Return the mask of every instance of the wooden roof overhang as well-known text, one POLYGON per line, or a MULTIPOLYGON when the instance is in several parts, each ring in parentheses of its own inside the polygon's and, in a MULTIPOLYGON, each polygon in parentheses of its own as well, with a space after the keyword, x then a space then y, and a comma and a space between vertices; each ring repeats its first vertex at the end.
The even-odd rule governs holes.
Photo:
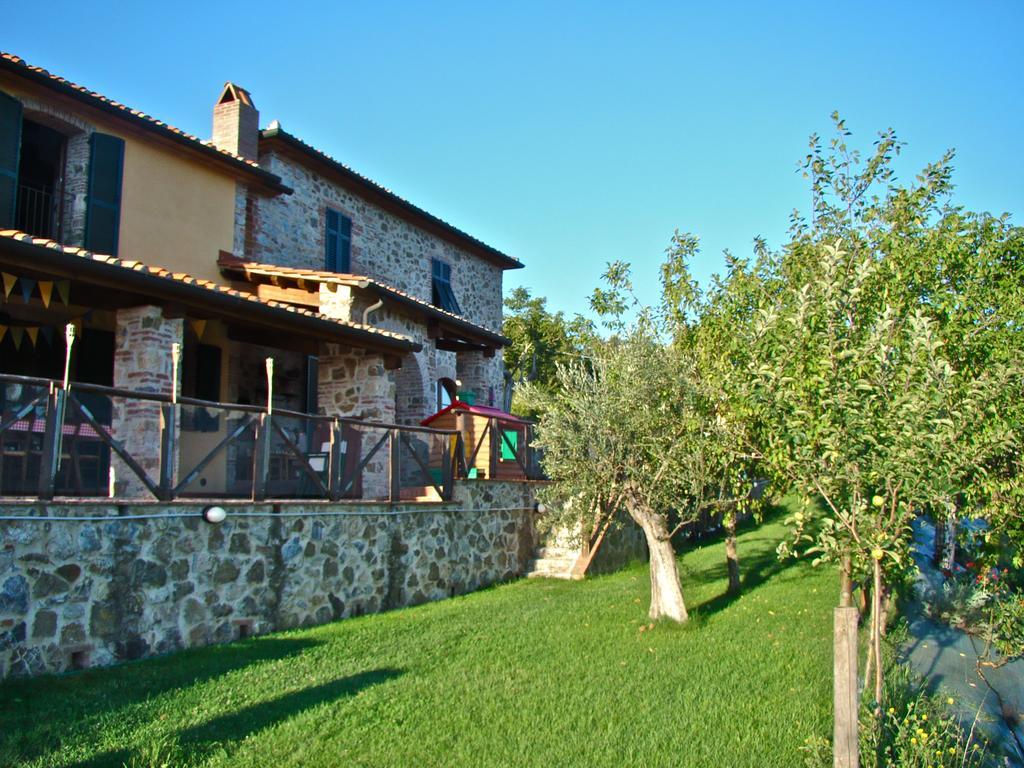
POLYGON ((422 345, 404 336, 326 317, 314 312, 271 301, 185 275, 57 244, 12 231, 0 232, 0 270, 36 280, 69 280, 71 284, 71 304, 95 309, 114 310, 143 305, 162 306, 165 316, 220 320, 227 326, 229 337, 240 341, 316 354, 322 341, 365 349, 382 354, 388 367, 399 367, 404 354, 421 350, 422 345))
POLYGON ((486 357, 493 357, 496 351, 511 343, 507 337, 437 307, 425 301, 379 281, 365 276, 297 269, 249 262, 222 251, 219 264, 225 274, 242 279, 257 287, 257 294, 265 298, 290 302, 298 305, 319 308, 319 286, 323 283, 342 285, 370 292, 374 296, 399 307, 406 312, 423 319, 427 327, 427 337, 433 340, 438 349, 455 352, 482 351, 486 357))

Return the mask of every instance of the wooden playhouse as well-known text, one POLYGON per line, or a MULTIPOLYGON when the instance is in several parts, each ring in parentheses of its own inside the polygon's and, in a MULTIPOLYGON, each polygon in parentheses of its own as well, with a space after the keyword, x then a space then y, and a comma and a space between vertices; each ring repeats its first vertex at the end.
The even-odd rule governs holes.
MULTIPOLYGON (((530 454, 528 444, 532 423, 496 408, 469 404, 456 399, 449 405, 421 422, 422 425, 437 429, 456 430, 461 434, 464 453, 464 465, 461 461, 459 470, 468 478, 513 479, 526 479, 530 474, 530 454)), ((439 446, 433 450, 438 454, 431 456, 431 467, 440 466, 445 458, 441 454, 443 448, 439 446)))

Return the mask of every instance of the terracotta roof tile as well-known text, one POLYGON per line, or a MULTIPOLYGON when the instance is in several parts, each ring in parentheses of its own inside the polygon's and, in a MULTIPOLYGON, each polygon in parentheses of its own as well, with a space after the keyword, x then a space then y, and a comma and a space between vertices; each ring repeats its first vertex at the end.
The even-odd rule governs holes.
POLYGON ((240 156, 217 147, 210 141, 201 139, 182 130, 154 118, 143 112, 131 108, 78 84, 71 82, 40 67, 28 64, 24 59, 12 53, 0 51, 0 64, 5 64, 7 69, 16 73, 29 75, 50 85, 76 94, 92 102, 97 106, 121 113, 123 117, 134 121, 159 132, 172 135, 177 139, 190 143, 205 154, 216 156, 234 166, 260 175, 264 183, 279 188, 279 191, 292 191, 282 185, 280 178, 260 167, 258 162, 240 156))
POLYGON ((317 312, 282 302, 260 298, 254 293, 238 290, 204 279, 197 278, 186 273, 178 272, 174 273, 162 267, 150 266, 135 260, 123 260, 113 256, 95 253, 82 248, 62 245, 49 239, 36 237, 17 230, 0 230, 0 238, 28 243, 57 250, 64 253, 103 262, 126 269, 145 273, 165 279, 198 286, 208 290, 229 295, 289 312, 333 323, 399 341, 412 342, 410 338, 404 335, 363 324, 330 317, 317 312))

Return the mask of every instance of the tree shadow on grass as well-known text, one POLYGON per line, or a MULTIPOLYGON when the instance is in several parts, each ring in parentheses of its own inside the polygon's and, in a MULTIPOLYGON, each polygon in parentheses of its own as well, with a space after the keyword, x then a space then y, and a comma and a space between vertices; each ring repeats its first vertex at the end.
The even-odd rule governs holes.
POLYGON ((214 751, 229 748, 251 735, 296 716, 309 709, 354 695, 371 686, 386 682, 403 674, 405 670, 382 668, 367 671, 296 691, 222 715, 204 723, 184 729, 165 742, 132 749, 128 748, 110 751, 86 760, 72 764, 69 768, 102 768, 148 762, 154 753, 171 764, 193 764, 201 762, 214 751))
MULTIPOLYGON (((751 550, 751 544, 769 539, 748 539, 739 546, 739 557, 741 589, 735 593, 725 592, 698 605, 694 610, 698 614, 708 617, 726 608, 743 595, 774 578, 797 565, 797 561, 792 559, 780 560, 774 548, 758 548, 751 550)), ((724 561, 713 568, 700 571, 699 580, 706 583, 727 579, 727 567, 724 561)))
POLYGON ((19 760, 27 761, 53 751, 79 734, 87 734, 98 723, 114 713, 170 691, 196 686, 250 665, 293 657, 321 642, 305 638, 263 637, 243 642, 184 651, 157 658, 121 664, 111 668, 97 668, 78 673, 49 676, 34 679, 9 681, 0 686, 0 755, 17 755, 19 760))

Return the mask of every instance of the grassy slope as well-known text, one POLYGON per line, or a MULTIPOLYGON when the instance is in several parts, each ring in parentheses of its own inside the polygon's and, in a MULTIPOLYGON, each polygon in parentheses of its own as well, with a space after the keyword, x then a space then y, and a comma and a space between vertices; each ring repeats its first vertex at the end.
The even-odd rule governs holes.
POLYGON ((724 600, 725 574, 721 542, 690 551, 682 559, 684 588, 694 619, 687 627, 659 626, 645 632, 648 587, 645 565, 579 583, 536 581, 514 583, 453 600, 87 673, 0 686, 0 764, 56 766, 169 764, 307 766, 370 765, 799 766, 798 747, 808 735, 828 735, 830 714, 831 620, 835 577, 830 571, 778 564, 773 553, 782 528, 772 523, 741 536, 740 549, 746 594, 734 601, 724 600))

